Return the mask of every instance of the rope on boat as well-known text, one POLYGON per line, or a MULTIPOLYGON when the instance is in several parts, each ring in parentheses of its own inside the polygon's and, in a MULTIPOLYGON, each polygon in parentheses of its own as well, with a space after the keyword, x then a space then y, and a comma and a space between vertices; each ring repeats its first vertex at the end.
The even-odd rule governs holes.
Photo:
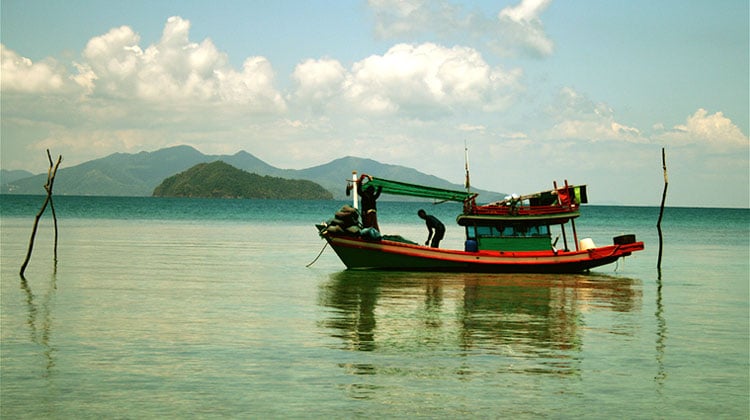
POLYGON ((319 258, 322 254, 323 252, 326 248, 328 244, 328 240, 327 242, 326 240, 324 246, 316 257, 313 261, 306 265, 306 267, 309 267, 315 263, 319 258))

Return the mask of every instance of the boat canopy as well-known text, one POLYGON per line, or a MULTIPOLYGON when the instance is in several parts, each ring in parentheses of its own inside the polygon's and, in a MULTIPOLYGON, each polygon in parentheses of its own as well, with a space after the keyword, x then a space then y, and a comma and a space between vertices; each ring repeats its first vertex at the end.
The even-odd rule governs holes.
POLYGON ((419 197, 447 201, 465 202, 475 197, 476 193, 443 189, 396 181, 373 177, 369 177, 368 181, 362 184, 363 188, 370 186, 377 188, 382 187, 382 193, 398 195, 419 197))

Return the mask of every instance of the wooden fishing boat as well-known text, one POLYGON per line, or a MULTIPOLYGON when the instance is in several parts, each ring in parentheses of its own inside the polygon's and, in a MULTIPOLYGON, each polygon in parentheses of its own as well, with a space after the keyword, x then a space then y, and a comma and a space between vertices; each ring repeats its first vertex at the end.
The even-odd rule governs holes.
POLYGON ((614 236, 612 245, 596 246, 589 237, 579 241, 574 220, 580 216, 580 205, 587 202, 586 186, 557 185, 551 190, 524 196, 511 196, 501 201, 483 205, 476 204, 477 193, 440 189, 367 176, 357 177, 355 171, 350 185, 353 195, 353 206, 345 206, 329 221, 316 225, 319 233, 333 249, 348 269, 362 269, 416 271, 505 272, 563 273, 581 272, 614 262, 644 248, 643 242, 638 242, 633 234, 614 236), (464 227, 466 237, 464 250, 433 248, 415 243, 398 236, 383 236, 374 228, 362 226, 359 221, 357 187, 373 186, 385 193, 430 198, 435 200, 463 202, 463 212, 456 217, 458 225, 464 227), (552 228, 559 228, 564 241, 558 250, 559 235, 554 241, 551 236, 552 228), (574 249, 569 249, 566 225, 573 234, 574 249))

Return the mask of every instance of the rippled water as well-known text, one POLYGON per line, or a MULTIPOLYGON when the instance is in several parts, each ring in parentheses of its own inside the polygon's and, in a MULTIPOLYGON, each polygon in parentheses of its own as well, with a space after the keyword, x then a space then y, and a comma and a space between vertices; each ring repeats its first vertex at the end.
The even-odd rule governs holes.
MULTIPOLYGON (((311 224, 327 219, 340 204, 333 202, 297 203, 238 201, 182 201, 135 199, 61 198, 56 203, 61 218, 58 263, 53 264, 51 223, 45 218, 24 282, 18 275, 35 213, 42 198, 3 198, 0 216, 2 301, 0 407, 2 418, 95 418, 440 417, 749 418, 750 310, 748 304, 749 219, 747 210, 668 209, 665 220, 665 258, 660 279, 656 270, 655 208, 588 207, 577 227, 601 243, 622 232, 635 232, 648 248, 642 253, 587 275, 506 275, 426 273, 385 273, 346 271, 329 248, 312 267, 306 267, 324 246, 311 224)), ((413 215, 418 203, 382 203, 381 227, 419 239, 427 233, 413 215)), ((446 246, 461 245, 460 233, 449 229, 446 246)), ((433 209, 445 221, 451 211, 433 209)))

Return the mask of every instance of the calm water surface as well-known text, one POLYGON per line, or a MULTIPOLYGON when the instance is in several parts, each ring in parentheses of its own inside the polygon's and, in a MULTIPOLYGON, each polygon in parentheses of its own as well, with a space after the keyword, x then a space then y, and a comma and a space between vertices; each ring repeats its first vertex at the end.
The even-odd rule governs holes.
MULTIPOLYGON (((0 413, 2 418, 350 418, 354 417, 599 418, 748 418, 750 400, 749 211, 724 209, 666 209, 664 222, 665 248, 660 279, 656 269, 656 208, 586 206, 577 225, 580 235, 603 245, 620 233, 633 233, 646 242, 646 251, 586 275, 509 275, 422 273, 379 273, 347 271, 329 248, 307 269, 323 246, 312 224, 328 219, 343 203, 236 200, 181 200, 138 198, 59 197, 55 200, 60 226, 58 263, 52 261, 52 222, 45 216, 24 282, 18 275, 35 215, 44 197, 1 196, 0 200, 1 274, 0 413)), ((379 203, 382 230, 420 241, 427 233, 415 213, 419 203, 379 203)), ((444 247, 462 247, 461 231, 451 225, 457 208, 430 205, 427 209, 449 223, 444 247)))

